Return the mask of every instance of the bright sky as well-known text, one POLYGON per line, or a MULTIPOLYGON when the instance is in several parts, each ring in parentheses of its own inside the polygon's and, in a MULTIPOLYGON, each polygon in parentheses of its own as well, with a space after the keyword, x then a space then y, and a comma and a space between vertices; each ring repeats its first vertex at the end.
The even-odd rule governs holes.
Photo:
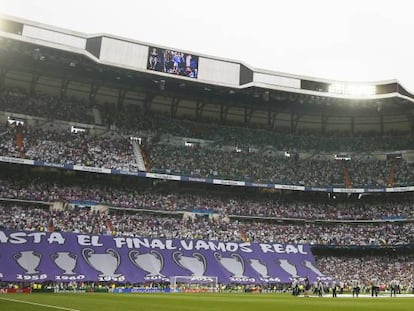
POLYGON ((243 61, 253 67, 307 76, 350 81, 372 81, 397 79, 410 91, 414 93, 414 1, 410 0, 210 0, 119 0, 115 1, 101 0, 0 0, 0 13, 19 17, 85 33, 96 33, 103 32, 183 50, 243 61))

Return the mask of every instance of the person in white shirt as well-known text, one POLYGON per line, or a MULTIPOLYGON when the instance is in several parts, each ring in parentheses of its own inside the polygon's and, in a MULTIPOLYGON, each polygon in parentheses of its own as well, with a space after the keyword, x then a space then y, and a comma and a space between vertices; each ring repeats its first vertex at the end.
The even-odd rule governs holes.
POLYGON ((358 297, 359 295, 360 289, 360 285, 358 280, 356 279, 355 278, 352 282, 352 293, 353 297, 358 297))
POLYGON ((299 294, 299 282, 297 278, 294 278, 292 282, 292 295, 294 296, 298 296, 299 294))
POLYGON ((378 297, 379 287, 379 282, 377 278, 373 278, 371 281, 371 296, 373 297, 375 297, 373 296, 378 297))
POLYGON ((396 295, 399 290, 399 284, 397 280, 393 279, 390 283, 390 287, 391 297, 396 297, 396 295))
POLYGON ((336 280, 333 280, 332 283, 332 296, 333 298, 337 297, 337 289, 338 285, 336 280))
POLYGON ((323 295, 323 285, 322 281, 318 280, 316 286, 317 284, 317 293, 319 297, 322 297, 323 295))

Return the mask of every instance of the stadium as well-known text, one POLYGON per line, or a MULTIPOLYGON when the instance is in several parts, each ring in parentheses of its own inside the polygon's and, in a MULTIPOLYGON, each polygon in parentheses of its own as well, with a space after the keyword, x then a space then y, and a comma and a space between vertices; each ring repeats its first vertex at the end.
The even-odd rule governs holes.
POLYGON ((105 34, 85 34, 3 15, 0 20, 0 158, 0 306, 14 310, 109 310, 120 306, 124 309, 159 308, 198 310, 248 309, 331 310, 333 295, 369 299, 335 301, 339 309, 364 308, 409 310, 414 292, 414 213, 412 209, 414 183, 414 96, 396 80, 361 83, 334 81, 256 69, 242 62, 105 34), (320 296, 332 299, 299 299, 320 296))

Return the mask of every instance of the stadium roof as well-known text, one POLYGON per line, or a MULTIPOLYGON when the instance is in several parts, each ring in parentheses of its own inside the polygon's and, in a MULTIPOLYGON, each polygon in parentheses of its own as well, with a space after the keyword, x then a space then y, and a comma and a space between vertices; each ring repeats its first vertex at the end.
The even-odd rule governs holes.
POLYGON ((298 127, 319 127, 324 131, 331 128, 356 131, 373 129, 382 131, 414 129, 413 94, 409 93, 395 80, 356 84, 294 75, 252 68, 243 62, 184 51, 105 34, 84 34, 7 16, 0 16, 0 50, 1 80, 6 76, 33 88, 48 84, 62 92, 74 83, 81 93, 89 93, 89 98, 94 100, 97 93, 103 96, 104 102, 111 98, 120 105, 127 95, 143 91, 144 98, 139 98, 140 102, 149 103, 157 110, 171 113, 172 117, 191 111, 198 117, 211 117, 238 122, 264 124, 268 127, 290 127, 293 132, 298 127), (153 47, 161 54, 173 51, 193 56, 197 61, 197 76, 193 77, 149 69, 150 54, 153 47), (151 100, 161 94, 170 99, 157 103, 151 100))
POLYGON ((154 72, 150 70, 148 64, 150 53, 149 49, 154 48, 177 51, 192 55, 198 58, 198 75, 196 79, 189 78, 185 76, 173 76, 182 83, 191 82, 206 84, 213 86, 224 87, 236 90, 255 88, 266 98, 278 91, 338 99, 381 99, 393 97, 414 101, 414 95, 406 91, 397 80, 377 81, 361 83, 354 83, 301 76, 254 68, 240 61, 199 54, 195 52, 161 46, 155 46, 148 43, 106 34, 85 34, 8 16, 0 16, 0 36, 2 37, 84 55, 96 62, 102 64, 130 70, 137 72, 155 74, 161 78, 172 78, 170 74, 162 72, 154 72))

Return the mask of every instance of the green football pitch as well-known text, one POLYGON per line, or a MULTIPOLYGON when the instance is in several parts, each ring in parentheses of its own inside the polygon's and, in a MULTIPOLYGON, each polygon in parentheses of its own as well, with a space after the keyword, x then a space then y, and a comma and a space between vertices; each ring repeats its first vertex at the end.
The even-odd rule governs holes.
POLYGON ((337 311, 344 310, 393 310, 397 311, 406 310, 413 310, 414 304, 414 298, 401 297, 393 298, 388 297, 368 298, 363 297, 355 298, 336 298, 326 297, 322 298, 312 297, 294 297, 284 294, 202 294, 198 293, 188 294, 177 293, 173 294, 122 294, 96 293, 91 294, 18 294, 0 295, 0 310, 21 311, 41 310, 96 311, 150 310, 195 311, 200 310, 213 311, 224 310, 247 311, 318 310, 333 310, 337 311))

